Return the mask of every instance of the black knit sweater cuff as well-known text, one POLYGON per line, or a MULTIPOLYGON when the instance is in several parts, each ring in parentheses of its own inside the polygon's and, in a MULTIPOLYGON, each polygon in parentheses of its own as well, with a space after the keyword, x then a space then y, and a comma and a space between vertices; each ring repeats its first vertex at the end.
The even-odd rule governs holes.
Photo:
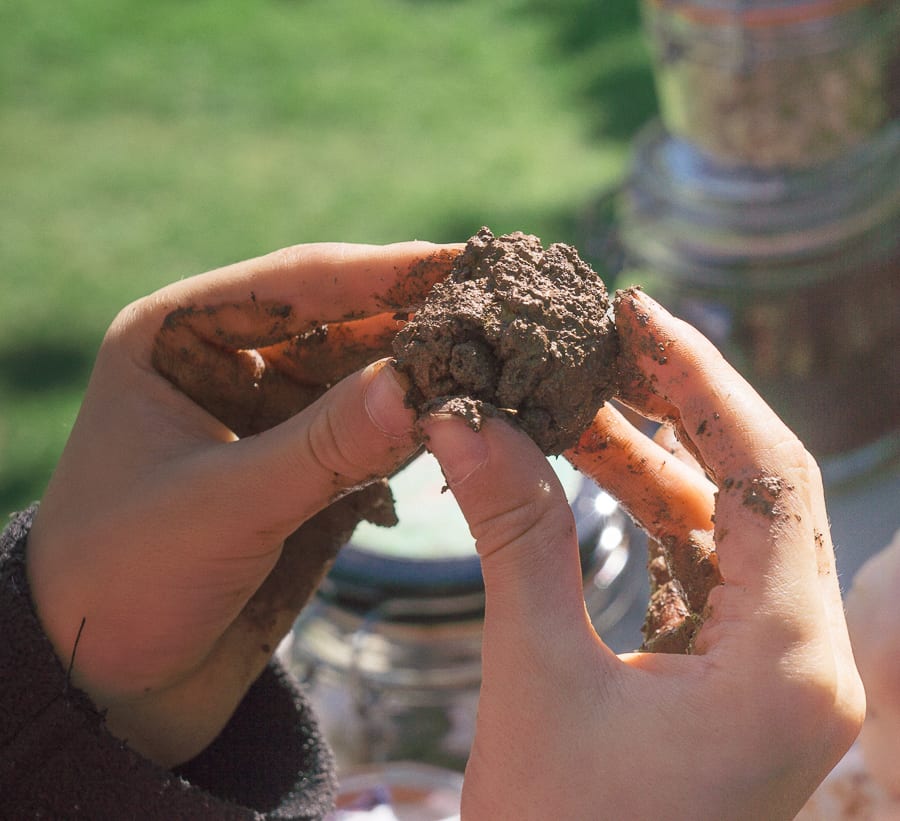
POLYGON ((37 617, 26 580, 25 555, 28 534, 37 510, 36 505, 13 517, 0 537, 0 806, 15 817, 218 819, 274 818, 321 819, 332 806, 335 784, 333 760, 304 697, 294 680, 273 662, 252 687, 221 734, 202 754, 175 772, 166 771, 131 750, 106 730, 103 717, 87 696, 72 685, 37 617))

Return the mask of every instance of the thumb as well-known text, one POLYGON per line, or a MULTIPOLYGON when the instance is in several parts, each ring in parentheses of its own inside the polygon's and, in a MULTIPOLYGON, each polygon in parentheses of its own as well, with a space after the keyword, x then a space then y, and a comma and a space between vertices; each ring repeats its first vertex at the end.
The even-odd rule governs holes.
POLYGON ((511 639, 516 635, 558 641, 559 631, 591 629, 586 615, 574 518, 556 474, 535 444, 522 432, 500 418, 486 418, 477 433, 460 418, 446 414, 434 414, 423 422, 426 444, 441 465, 448 484, 467 521, 480 556, 486 592, 485 634, 495 630, 511 639))
POLYGON ((418 445, 413 412, 404 405, 405 388, 401 377, 384 359, 343 379, 309 407, 274 428, 214 450, 210 457, 219 460, 219 506, 231 532, 250 529, 247 535, 283 539, 306 520, 342 496, 392 472, 408 458, 418 445))

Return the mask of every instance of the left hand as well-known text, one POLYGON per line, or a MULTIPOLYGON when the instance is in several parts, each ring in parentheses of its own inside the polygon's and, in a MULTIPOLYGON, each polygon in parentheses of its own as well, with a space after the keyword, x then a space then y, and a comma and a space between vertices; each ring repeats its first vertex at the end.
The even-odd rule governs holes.
POLYGON ((72 678, 106 714, 109 729, 156 762, 169 767, 193 757, 219 733, 323 574, 336 548, 334 523, 312 518, 337 498, 391 472, 417 448, 412 412, 404 406, 404 391, 386 362, 370 363, 389 352, 399 315, 414 308, 436 280, 447 273, 459 247, 413 242, 380 247, 333 244, 297 246, 174 284, 123 309, 104 339, 76 425, 39 510, 27 546, 27 571, 37 613, 62 662, 68 663, 83 619, 72 678))

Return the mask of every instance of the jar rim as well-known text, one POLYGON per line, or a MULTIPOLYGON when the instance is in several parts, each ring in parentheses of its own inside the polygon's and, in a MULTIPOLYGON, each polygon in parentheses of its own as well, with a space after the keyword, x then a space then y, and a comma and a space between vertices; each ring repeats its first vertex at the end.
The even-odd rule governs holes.
POLYGON ((833 245, 844 243, 897 218, 900 207, 900 120, 875 138, 830 164, 793 172, 776 170, 772 172, 719 164, 691 145, 669 134, 659 121, 653 121, 637 137, 630 175, 623 190, 630 218, 640 218, 641 213, 658 222, 667 219, 739 236, 753 243, 753 256, 766 256, 775 253, 818 252, 833 245))
POLYGON ((367 612, 390 603, 391 607, 385 609, 385 616, 403 618, 403 603, 408 603, 412 609, 410 614, 421 618, 429 608, 428 604, 440 600, 442 612, 449 607, 460 614, 468 612, 475 614, 483 609, 484 595, 480 561, 477 555, 436 559, 403 558, 381 555, 354 547, 351 543, 342 548, 319 591, 319 595, 361 612, 367 612))

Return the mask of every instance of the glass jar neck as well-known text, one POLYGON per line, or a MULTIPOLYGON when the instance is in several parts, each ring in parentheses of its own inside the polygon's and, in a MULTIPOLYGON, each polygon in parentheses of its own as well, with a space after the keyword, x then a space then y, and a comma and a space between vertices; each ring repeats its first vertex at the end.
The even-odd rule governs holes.
POLYGON ((896 122, 855 150, 824 166, 797 172, 768 172, 720 166, 686 142, 669 136, 658 123, 646 128, 637 141, 631 175, 620 202, 620 229, 624 245, 633 261, 692 280, 720 279, 730 271, 749 277, 755 269, 784 272, 786 286, 801 280, 825 279, 887 253, 897 244, 900 221, 900 122, 896 122))

